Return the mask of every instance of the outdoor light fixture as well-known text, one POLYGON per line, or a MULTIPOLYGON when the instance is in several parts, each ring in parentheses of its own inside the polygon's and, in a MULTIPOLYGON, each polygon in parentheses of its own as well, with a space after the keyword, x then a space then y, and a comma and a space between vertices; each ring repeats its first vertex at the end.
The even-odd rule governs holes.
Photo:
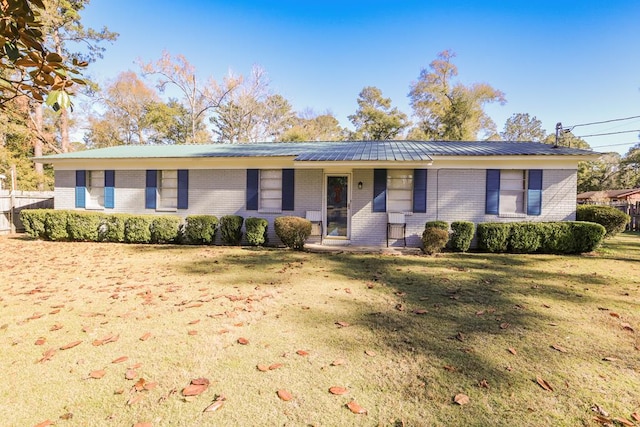
POLYGON ((358 183, 358 189, 360 189, 360 191, 363 187, 363 182, 361 181, 359 182, 358 183))

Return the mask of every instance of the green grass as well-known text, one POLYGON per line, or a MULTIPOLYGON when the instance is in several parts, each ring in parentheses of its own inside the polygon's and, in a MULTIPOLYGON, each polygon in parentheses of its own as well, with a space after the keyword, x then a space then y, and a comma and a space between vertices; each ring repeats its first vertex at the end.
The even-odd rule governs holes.
POLYGON ((233 425, 340 426, 595 426, 595 404, 614 417, 630 420, 640 409, 640 235, 627 233, 606 242, 598 253, 574 256, 482 254, 444 254, 436 257, 341 253, 317 254, 265 249, 46 242, 13 237, 0 237, 0 373, 0 418, 5 426, 29 426, 49 419, 59 426, 91 425, 126 426, 145 421, 157 426, 233 425), (155 389, 137 393, 131 390, 136 380, 125 380, 126 369, 136 364, 139 377, 159 384, 155 389), (208 390, 193 399, 182 398, 181 390, 199 376, 212 382, 208 390), (214 413, 202 413, 218 394, 227 397, 222 408, 214 413), (368 411, 368 415, 354 415, 344 405, 353 399, 368 411), (458 392, 468 395, 471 402, 461 407, 452 401, 458 392), (348 388, 348 394, 334 397, 327 390, 334 385, 348 388), (284 403, 275 393, 282 388, 292 393, 294 399, 284 403), (255 365, 281 363, 281 368, 261 373, 255 365), (114 335, 118 340, 95 347, 93 341, 114 335), (106 373, 102 379, 89 379, 89 372, 103 368, 106 373), (49 361, 37 363, 47 349, 57 349, 49 361), (555 389, 547 392, 535 382, 539 376, 555 389), (82 343, 66 351, 58 348, 75 341, 82 343), (141 401, 128 406, 130 397, 144 395, 141 401), (121 355, 129 358, 124 363, 110 363, 121 355), (240 336, 250 340, 248 345, 237 344, 240 336), (34 345, 40 336, 46 339, 45 345, 34 345), (138 339, 148 331, 152 337, 145 341, 138 339), (339 358, 344 364, 331 366, 339 358))

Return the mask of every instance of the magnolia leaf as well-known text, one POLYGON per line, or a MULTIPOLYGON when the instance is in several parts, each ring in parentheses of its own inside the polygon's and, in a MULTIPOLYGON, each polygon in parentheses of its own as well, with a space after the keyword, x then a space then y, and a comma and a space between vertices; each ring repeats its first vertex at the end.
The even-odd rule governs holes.
POLYGON ((271 364, 268 368, 269 370, 273 370, 281 368, 284 365, 280 363, 273 363, 275 364, 271 364))
POLYGON ((145 387, 146 380, 143 378, 141 378, 134 384, 133 389, 136 391, 140 391, 144 389, 145 387))
POLYGON ((372 350, 365 350, 364 353, 368 356, 373 357, 377 355, 378 354, 374 351, 372 350))
POLYGON ((547 391, 553 391, 553 387, 545 380, 538 376, 536 379, 536 381, 540 386, 541 387, 547 391))
POLYGON ((122 356, 112 360, 112 362, 110 363, 115 364, 120 363, 125 361, 129 359, 128 358, 127 356, 122 356))
POLYGON ((339 326, 341 328, 350 326, 350 323, 342 321, 339 321, 334 323, 339 326))
POLYGON ((348 391, 346 388, 338 386, 335 386, 328 389, 331 394, 338 395, 342 395, 348 393, 348 391))
POLYGON ((269 366, 262 364, 258 364, 257 367, 258 370, 262 372, 265 372, 269 370, 269 366))
POLYGON ((345 405, 355 414, 367 414, 367 410, 362 407, 354 400, 350 401, 345 405))
POLYGON ((511 354, 516 355, 517 355, 517 353, 516 349, 510 347, 509 349, 508 347, 508 350, 511 354))
POLYGON ((469 397, 467 395, 460 393, 454 397, 454 402, 461 406, 464 405, 468 404, 470 401, 469 397))
POLYGON ((45 58, 47 62, 61 63, 63 60, 63 58, 58 54, 54 52, 49 52, 46 56, 45 58))
POLYGON ((99 379, 103 378, 106 374, 106 371, 104 370, 96 370, 91 372, 90 371, 89 377, 95 379, 99 379))
POLYGON ((80 341, 75 341, 65 345, 61 347, 60 346, 60 350, 65 350, 70 349, 77 346, 82 343, 81 339, 80 341))
POLYGON ((560 346, 555 344, 550 347, 555 350, 563 353, 567 353, 567 350, 560 346))
POLYGON ((280 399, 284 401, 289 401, 293 399, 293 395, 289 392, 287 390, 281 389, 277 391, 277 394, 280 399))
POLYGON ((343 365, 347 362, 343 359, 335 359, 331 364, 331 366, 338 366, 343 365))
POLYGON ((201 394, 207 390, 208 389, 208 385, 200 384, 190 384, 189 386, 185 387, 182 391, 183 396, 197 396, 201 394))
POLYGON ((44 352, 42 358, 38 360, 38 363, 41 363, 50 360, 56 352, 56 350, 52 348, 44 352))
POLYGON ((246 345, 249 344, 249 340, 243 337, 239 337, 241 338, 238 338, 237 342, 242 345, 246 345))
POLYGON ((634 423, 626 419, 619 417, 614 417, 613 420, 625 426, 632 427, 636 426, 635 425, 634 423))
POLYGON ((297 350, 296 353, 297 354, 301 356, 307 356, 310 354, 307 351, 303 350, 297 350))
POLYGON ((221 396, 217 396, 213 403, 211 404, 206 408, 205 408, 203 412, 214 412, 218 410, 223 406, 226 399, 224 396, 220 395, 221 396))
POLYGON ((131 369, 128 369, 125 374, 125 378, 128 380, 132 380, 136 378, 138 375, 136 371, 131 369))

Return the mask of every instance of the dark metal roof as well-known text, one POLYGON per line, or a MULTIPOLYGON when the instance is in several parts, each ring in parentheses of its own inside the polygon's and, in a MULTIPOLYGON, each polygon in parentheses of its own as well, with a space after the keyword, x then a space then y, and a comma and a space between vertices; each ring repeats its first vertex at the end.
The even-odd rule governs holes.
POLYGON ((277 156, 294 157, 294 161, 325 162, 384 162, 393 161, 404 162, 429 161, 438 156, 525 156, 533 155, 552 156, 584 156, 598 154, 591 151, 564 147, 555 147, 547 144, 527 142, 496 142, 474 141, 469 142, 435 141, 349 141, 345 142, 256 143, 217 144, 197 145, 155 145, 143 146, 133 145, 112 147, 46 156, 35 158, 40 161, 74 159, 124 159, 147 158, 200 158, 207 157, 214 158, 237 157, 272 157, 277 156))

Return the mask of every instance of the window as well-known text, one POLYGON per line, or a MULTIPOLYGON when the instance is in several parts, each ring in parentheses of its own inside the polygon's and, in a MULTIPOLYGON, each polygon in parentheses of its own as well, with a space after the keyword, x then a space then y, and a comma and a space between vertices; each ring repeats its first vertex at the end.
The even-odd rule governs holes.
POLYGON ((177 209, 178 205, 178 170, 160 170, 158 176, 158 209, 177 209))
POLYGON ((104 207, 104 192, 105 176, 104 171, 87 171, 88 176, 87 183, 87 189, 88 197, 86 207, 90 209, 98 209, 104 207))
POLYGON ((260 170, 259 204, 259 210, 266 212, 280 212, 282 208, 282 170, 276 169, 278 170, 260 170))
POLYGON ((501 215, 510 214, 525 214, 526 176, 526 171, 522 170, 502 170, 500 176, 500 195, 499 212, 501 215))
POLYGON ((486 215, 520 216, 528 215, 537 216, 542 214, 543 170, 538 169, 526 170, 510 170, 488 169, 486 172, 486 202, 485 211, 486 215))
POLYGON ((413 170, 401 170, 389 169, 387 172, 387 212, 412 212, 413 208, 413 170))

